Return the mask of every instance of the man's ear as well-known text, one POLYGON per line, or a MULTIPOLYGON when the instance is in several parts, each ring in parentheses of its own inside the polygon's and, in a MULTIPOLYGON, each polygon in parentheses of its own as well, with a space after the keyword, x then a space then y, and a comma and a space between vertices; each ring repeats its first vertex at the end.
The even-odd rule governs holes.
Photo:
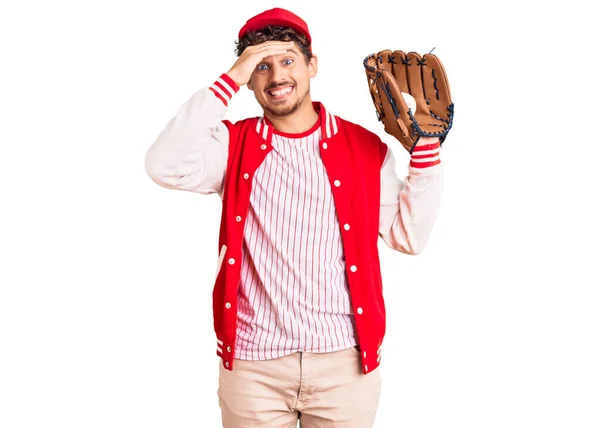
POLYGON ((313 54, 308 64, 309 73, 309 77, 311 78, 316 76, 317 75, 318 67, 318 60, 317 56, 313 54))
POLYGON ((253 89, 252 85, 251 80, 249 80, 246 85, 247 85, 248 89, 253 90, 253 89))

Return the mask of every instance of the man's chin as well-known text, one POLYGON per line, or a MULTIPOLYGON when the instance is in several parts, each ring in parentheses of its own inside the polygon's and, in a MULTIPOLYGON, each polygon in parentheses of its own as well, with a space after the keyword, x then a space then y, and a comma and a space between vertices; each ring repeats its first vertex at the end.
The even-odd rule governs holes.
POLYGON ((301 104, 302 103, 298 102, 297 103, 289 105, 274 106, 264 105, 261 107, 271 115, 277 117, 285 117, 290 115, 297 111, 301 104))
POLYGON ((291 99, 282 100, 279 103, 275 102, 271 104, 266 100, 260 100, 256 97, 257 100, 265 112, 269 113, 271 116, 280 118, 289 116, 295 113, 301 106, 305 102, 308 95, 310 91, 307 90, 302 97, 298 98, 295 102, 291 99))

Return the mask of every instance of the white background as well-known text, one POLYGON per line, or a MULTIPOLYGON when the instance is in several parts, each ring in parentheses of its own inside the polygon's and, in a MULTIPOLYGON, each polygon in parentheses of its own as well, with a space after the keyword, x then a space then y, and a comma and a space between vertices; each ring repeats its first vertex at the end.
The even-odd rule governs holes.
MULTIPOLYGON (((399 176, 405 176, 409 156, 377 122, 361 60, 370 53, 389 48, 425 53, 434 48, 446 67, 456 108, 455 124, 441 151, 445 169, 443 205, 426 250, 418 256, 403 255, 380 244, 388 322, 382 361, 382 395, 375 428, 533 428, 600 428, 600 300, 598 203, 599 105, 596 16, 573 1, 468 2, 464 1, 360 2, 350 7, 323 1, 238 2, 172 1, 8 2, 0 8, 1 83, 0 155, 1 211, 0 233, 0 424, 1 428, 162 427, 221 427, 217 394, 218 363, 212 321, 212 284, 217 263, 217 242, 221 208, 220 198, 164 189, 151 182, 144 169, 145 152, 177 110, 196 90, 209 85, 235 62, 234 45, 238 30, 250 16, 275 6, 287 7, 309 22, 320 72, 312 81, 312 95, 334 113, 377 132, 395 151, 399 176)), ((251 93, 244 87, 231 103, 228 118, 235 120, 261 113, 251 93)))

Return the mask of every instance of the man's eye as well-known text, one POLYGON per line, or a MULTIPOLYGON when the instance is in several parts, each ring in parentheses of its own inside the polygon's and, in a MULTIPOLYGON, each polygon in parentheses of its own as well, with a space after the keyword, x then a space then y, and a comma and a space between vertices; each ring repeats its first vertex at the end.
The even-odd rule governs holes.
POLYGON ((284 64, 289 65, 293 63, 293 60, 291 59, 286 59, 285 61, 284 59, 284 64))
POLYGON ((260 64, 257 66, 257 70, 264 71, 268 69, 268 66, 265 64, 260 64))

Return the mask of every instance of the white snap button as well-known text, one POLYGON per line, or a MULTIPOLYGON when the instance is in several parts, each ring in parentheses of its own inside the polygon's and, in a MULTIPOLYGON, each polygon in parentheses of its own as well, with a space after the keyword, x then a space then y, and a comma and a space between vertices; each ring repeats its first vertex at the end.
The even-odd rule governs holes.
POLYGON ((358 314, 362 314, 363 312, 363 310, 360 306, 358 309, 357 307, 357 312, 358 314))
POLYGON ((234 258, 231 258, 228 260, 229 264, 233 265, 235 262, 234 258))
POLYGON ((352 265, 350 269, 352 272, 356 272, 357 271, 357 267, 354 265, 352 265))
POLYGON ((231 347, 229 346, 227 346, 227 351, 230 352, 231 352, 231 347))
POLYGON ((364 358, 366 358, 367 354, 365 350, 364 354, 364 358))
POLYGON ((229 302, 228 301, 225 305, 225 306, 227 309, 231 308, 231 303, 229 302))
POLYGON ((335 186, 338 187, 342 184, 341 183, 339 180, 335 180, 334 183, 335 186))
POLYGON ((365 371, 368 371, 368 367, 369 366, 365 365, 365 371))
POLYGON ((261 147, 262 150, 265 150, 267 148, 266 144, 262 144, 261 147))
POLYGON ((248 179, 249 178, 249 174, 247 173, 245 173, 244 176, 245 179, 248 179))
POLYGON ((237 216, 236 219, 237 222, 241 222, 242 218, 241 216, 237 216))
POLYGON ((350 229, 350 225, 349 224, 345 224, 344 227, 345 230, 349 230, 350 229))
POLYGON ((324 148, 322 149, 327 149, 328 146, 327 143, 323 143, 322 147, 324 148))
POLYGON ((225 362, 225 366, 228 367, 229 367, 229 362, 225 362))

